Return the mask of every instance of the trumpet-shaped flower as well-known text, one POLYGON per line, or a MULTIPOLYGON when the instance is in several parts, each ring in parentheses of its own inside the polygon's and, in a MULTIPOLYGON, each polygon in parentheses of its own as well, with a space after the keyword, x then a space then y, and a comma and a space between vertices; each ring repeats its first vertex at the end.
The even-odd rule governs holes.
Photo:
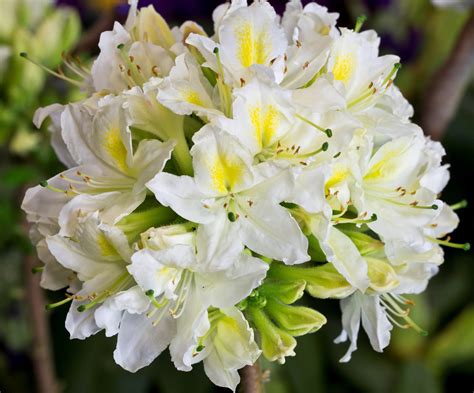
POLYGON ((228 245, 233 244, 232 249, 238 248, 239 243, 260 254, 289 263, 300 263, 308 260, 307 250, 307 241, 295 221, 280 203, 290 196, 294 181, 292 173, 270 165, 252 166, 252 155, 234 138, 216 127, 208 125, 195 135, 192 151, 195 177, 177 176, 166 173, 159 174, 147 184, 161 203, 172 208, 181 216, 191 221, 202 224, 198 231, 211 250, 218 250, 221 243, 228 245))

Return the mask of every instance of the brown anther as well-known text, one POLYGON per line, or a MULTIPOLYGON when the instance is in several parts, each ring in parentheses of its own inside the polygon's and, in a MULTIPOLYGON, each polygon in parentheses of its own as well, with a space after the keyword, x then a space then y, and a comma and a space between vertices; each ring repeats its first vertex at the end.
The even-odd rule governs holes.
POLYGON ((273 65, 275 63, 276 59, 277 58, 273 58, 270 62, 270 65, 273 65))
POLYGON ((158 66, 154 65, 154 67, 153 65, 151 71, 154 76, 158 76, 159 75, 158 70, 158 66))
POLYGON ((310 62, 306 61, 303 66, 303 68, 304 70, 308 68, 309 67, 309 63, 310 62))
POLYGON ((223 207, 224 207, 225 210, 228 206, 228 203, 226 203, 228 202, 224 203, 223 207))
POLYGON ((372 83, 371 81, 368 87, 368 89, 371 89, 374 85, 373 81, 372 83))
POLYGON ((137 71, 141 73, 141 69, 140 65, 136 64, 138 65, 136 65, 137 71))
POLYGON ((302 45, 300 41, 298 40, 296 40, 296 44, 297 48, 300 48, 302 45))
POLYGON ((246 81, 242 78, 240 78, 240 83, 242 88, 246 83, 246 81))
POLYGON ((284 73, 286 74, 288 72, 288 68, 285 64, 284 73))
POLYGON ((305 166, 308 164, 306 162, 302 161, 300 161, 300 164, 305 166))
POLYGON ((251 206, 252 208, 252 206, 254 202, 250 200, 247 201, 247 202, 250 208, 251 206))
POLYGON ((431 223, 431 227, 435 228, 439 226, 438 225, 437 223, 433 223, 432 225, 431 223))
POLYGON ((403 188, 400 186, 398 188, 397 187, 395 191, 398 192, 403 188))
POLYGON ((127 74, 130 78, 132 74, 131 75, 131 70, 129 69, 127 70, 127 74))
POLYGON ((288 59, 288 57, 286 53, 284 55, 284 61, 286 62, 288 59))
POLYGON ((298 154, 299 150, 300 150, 301 146, 298 146, 294 153, 295 155, 298 154))
POLYGON ((132 64, 134 61, 134 56, 131 56, 130 54, 129 59, 132 64))
POLYGON ((418 205, 418 201, 415 201, 411 203, 410 202, 410 206, 416 207, 418 205))

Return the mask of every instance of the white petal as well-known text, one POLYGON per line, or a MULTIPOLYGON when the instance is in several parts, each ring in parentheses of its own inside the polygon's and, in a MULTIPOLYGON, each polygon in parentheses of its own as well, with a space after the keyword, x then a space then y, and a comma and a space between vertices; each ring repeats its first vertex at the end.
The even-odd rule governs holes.
POLYGON ((390 343, 390 332, 392 329, 392 325, 388 319, 385 311, 381 304, 378 296, 363 296, 362 301, 362 325, 368 336, 373 349, 381 353, 385 347, 390 343))
POLYGON ((176 368, 181 371, 190 371, 194 362, 193 353, 197 345, 199 338, 203 336, 210 328, 206 304, 202 302, 200 294, 201 290, 198 288, 196 283, 193 283, 186 297, 186 302, 182 314, 177 320, 177 332, 175 337, 172 341, 170 347, 170 351, 173 362, 176 368))
POLYGON ((167 173, 159 173, 150 181, 146 185, 155 195, 158 201, 165 206, 169 206, 182 217, 194 222, 201 223, 208 223, 212 221, 213 215, 211 211, 205 207, 205 202, 203 202, 207 197, 199 191, 193 178, 186 176, 177 176, 167 173))
POLYGON ((150 364, 169 344, 176 331, 176 324, 174 319, 166 313, 157 326, 153 326, 153 318, 149 319, 143 314, 130 314, 126 312, 123 317, 118 335, 117 346, 114 352, 114 358, 115 362, 128 371, 134 372, 150 364))
POLYGON ((102 329, 96 324, 94 316, 94 309, 89 309, 82 312, 77 311, 77 307, 83 303, 83 301, 73 300, 66 318, 65 325, 66 328, 70 334, 70 339, 78 339, 82 340, 96 333, 102 329))
POLYGON ((342 312, 342 323, 343 329, 340 336, 334 340, 335 343, 339 343, 347 341, 348 338, 351 343, 345 355, 340 360, 340 362, 346 362, 350 361, 352 352, 357 351, 357 339, 359 331, 361 318, 361 298, 363 295, 356 293, 349 297, 340 301, 341 310, 342 312))
POLYGON ((268 268, 268 264, 257 258, 252 257, 242 252, 235 260, 233 265, 224 270, 215 272, 205 270, 199 273, 196 278, 197 285, 200 290, 203 301, 205 305, 221 308, 232 307, 251 293, 253 289, 259 286, 266 275, 268 268))
POLYGON ((217 269, 222 269, 226 268, 234 261, 234 257, 238 255, 243 249, 243 245, 238 236, 238 226, 230 222, 224 209, 223 208, 221 214, 217 215, 215 221, 209 224, 199 225, 196 237, 197 251, 197 255, 200 262, 209 266, 213 266, 217 269))
POLYGON ((321 241, 321 246, 327 257, 328 261, 330 261, 338 271, 351 285, 363 292, 367 289, 369 282, 367 264, 365 260, 361 256, 358 250, 350 238, 334 227, 331 226, 327 243, 321 241))
POLYGON ((133 157, 133 168, 136 172, 138 176, 138 184, 145 189, 145 184, 149 181, 158 173, 162 171, 166 163, 170 158, 175 143, 171 141, 164 143, 157 140, 142 140, 140 143, 133 157))
POLYGON ((310 213, 316 213, 323 212, 327 204, 325 196, 325 186, 330 174, 330 169, 328 165, 320 165, 318 166, 312 167, 302 171, 301 173, 297 174, 293 198, 287 201, 298 204, 310 213))
POLYGON ((114 309, 111 305, 111 299, 107 299, 107 300, 96 309, 95 308, 94 316, 97 326, 105 330, 105 334, 107 337, 111 337, 115 335, 119 332, 119 327, 123 312, 119 310, 114 309))
POLYGON ((307 239, 303 234, 297 223, 286 209, 278 204, 261 200, 254 200, 251 206, 244 201, 239 201, 238 210, 239 217, 238 222, 240 226, 240 237, 245 245, 254 251, 262 255, 275 259, 280 260, 287 264, 303 263, 311 259, 307 253, 308 245, 307 239))

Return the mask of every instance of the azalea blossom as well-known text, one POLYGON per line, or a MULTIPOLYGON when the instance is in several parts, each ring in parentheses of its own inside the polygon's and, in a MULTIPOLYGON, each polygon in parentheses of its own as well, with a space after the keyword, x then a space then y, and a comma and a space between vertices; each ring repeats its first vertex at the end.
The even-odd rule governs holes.
POLYGON ((281 18, 267 1, 234 0, 218 7, 213 14, 214 30, 212 36, 192 20, 172 29, 152 7, 141 8, 132 0, 127 22, 101 34, 99 53, 90 71, 74 67, 80 80, 58 75, 82 86, 87 95, 82 101, 39 109, 34 120, 38 126, 50 118, 51 144, 66 170, 26 192, 23 204, 42 266, 42 285, 51 290, 66 289, 65 298, 49 308, 71 303, 66 324, 72 338, 84 339, 104 329, 106 336, 118 336, 113 360, 131 373, 151 364, 167 348, 177 370, 188 371, 201 360, 211 382, 235 391, 240 380, 239 370, 263 358, 283 364, 287 356, 297 356, 297 337, 318 331, 327 322, 323 314, 300 303, 302 296, 340 299, 343 330, 336 342, 351 341, 342 361, 350 361, 362 326, 375 350, 381 352, 389 343, 393 328, 410 328, 425 333, 408 314, 412 302, 406 295, 422 293, 444 260, 443 246, 467 250, 470 245, 452 242, 447 236, 459 225, 455 210, 466 205, 463 201, 450 206, 440 195, 449 180, 449 166, 443 162, 443 146, 423 136, 422 130, 411 121, 413 109, 394 83, 400 66, 398 56, 379 55, 379 38, 373 30, 363 31, 363 17, 352 27, 337 26, 338 15, 313 2, 303 6, 299 0, 291 0, 281 18))

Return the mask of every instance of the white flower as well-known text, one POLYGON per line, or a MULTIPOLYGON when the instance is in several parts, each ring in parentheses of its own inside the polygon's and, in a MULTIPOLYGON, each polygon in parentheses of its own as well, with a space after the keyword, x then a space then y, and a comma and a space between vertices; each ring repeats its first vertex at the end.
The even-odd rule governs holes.
POLYGON ((206 243, 211 250, 218 249, 219 245, 234 248, 240 243, 261 254, 288 263, 301 263, 310 259, 306 252, 307 241, 294 220, 280 203, 290 196, 293 185, 293 176, 290 171, 268 166, 253 166, 251 154, 234 138, 214 126, 208 125, 195 135, 192 152, 195 177, 177 176, 166 173, 159 174, 147 185, 164 206, 169 206, 184 218, 201 224, 198 235, 206 238, 206 243))
POLYGON ((140 287, 152 299, 147 315, 125 317, 122 323, 114 356, 117 363, 128 370, 135 371, 147 365, 169 345, 173 361, 178 369, 187 371, 191 369, 200 337, 204 336, 209 329, 208 307, 226 308, 232 307, 248 295, 262 281, 268 267, 264 262, 243 253, 225 270, 216 270, 210 265, 196 256, 193 246, 181 244, 167 249, 155 251, 147 249, 139 251, 132 256, 132 263, 128 269, 140 287), (152 340, 157 343, 151 345, 152 340))
POLYGON ((245 80, 249 67, 253 65, 263 65, 271 68, 277 73, 277 80, 282 78, 283 74, 281 61, 275 61, 278 59, 282 60, 286 47, 286 39, 283 29, 279 26, 277 14, 268 2, 255 2, 248 6, 243 2, 234 0, 221 20, 217 34, 220 42, 217 43, 209 38, 192 33, 187 40, 188 44, 196 47, 206 59, 206 65, 219 73, 218 60, 215 53, 215 48, 218 48, 221 63, 224 68, 226 82, 237 86, 241 85, 241 78, 245 80))
POLYGON ((118 328, 117 324, 101 315, 103 323, 98 322, 94 316, 104 306, 100 305, 116 295, 120 295, 125 291, 133 287, 133 281, 126 268, 130 260, 132 253, 127 240, 123 233, 116 228, 100 224, 98 212, 89 215, 80 220, 75 236, 71 239, 56 235, 47 238, 46 242, 50 251, 61 265, 76 273, 82 285, 79 291, 71 295, 72 303, 66 321, 66 327, 73 338, 84 339, 105 327, 107 335, 113 335, 117 333, 118 328), (95 308, 98 304, 100 308, 95 308))

